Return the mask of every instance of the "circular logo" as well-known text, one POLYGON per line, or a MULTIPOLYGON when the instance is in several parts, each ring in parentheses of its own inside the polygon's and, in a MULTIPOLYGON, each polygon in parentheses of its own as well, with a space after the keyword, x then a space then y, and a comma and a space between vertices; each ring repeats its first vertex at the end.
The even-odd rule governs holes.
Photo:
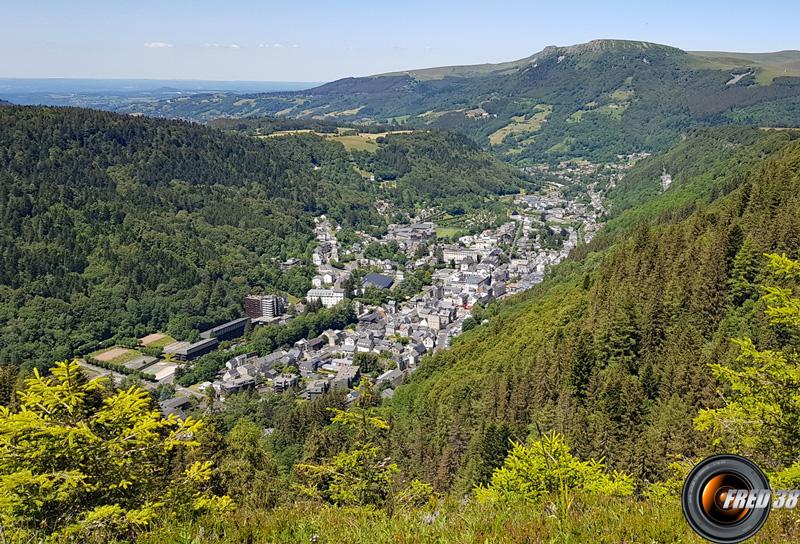
POLYGON ((702 537, 714 543, 723 544, 737 543, 749 538, 759 531, 769 516, 771 505, 769 482, 765 474, 753 463, 747 459, 736 455, 725 454, 712 456, 700 462, 689 474, 682 489, 682 502, 683 512, 691 528, 702 537))

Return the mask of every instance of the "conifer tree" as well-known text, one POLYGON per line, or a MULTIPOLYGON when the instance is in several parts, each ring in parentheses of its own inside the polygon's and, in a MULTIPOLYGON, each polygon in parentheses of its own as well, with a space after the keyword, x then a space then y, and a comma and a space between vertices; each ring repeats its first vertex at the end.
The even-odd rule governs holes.
MULTIPOLYGON (((714 446, 743 453, 774 469, 785 467, 800 458, 800 355, 797 350, 797 342, 791 340, 779 349, 759 349, 749 337, 734 340, 740 351, 736 366, 712 364, 711 369, 716 378, 726 387, 723 391, 724 406, 702 411, 695 420, 697 430, 710 433, 714 446)), ((800 327, 800 298, 797 294, 800 283, 800 262, 781 255, 771 254, 768 269, 777 285, 764 287, 763 301, 767 304, 766 312, 774 326, 788 328, 796 332, 800 327)))
POLYGON ((44 534, 83 539, 97 539, 104 535, 133 534, 163 515, 227 509, 232 504, 229 498, 212 495, 207 488, 211 475, 211 463, 198 461, 176 472, 171 464, 179 451, 197 447, 202 422, 191 418, 180 419, 173 415, 165 418, 153 408, 150 394, 136 387, 116 391, 101 379, 86 381, 77 362, 58 362, 47 378, 36 371, 19 394, 19 407, 0 406, 0 523, 22 541, 44 534))

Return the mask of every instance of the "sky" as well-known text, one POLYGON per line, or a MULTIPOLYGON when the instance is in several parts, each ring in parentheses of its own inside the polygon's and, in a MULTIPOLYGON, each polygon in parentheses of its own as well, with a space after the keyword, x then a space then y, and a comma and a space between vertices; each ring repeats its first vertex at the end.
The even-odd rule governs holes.
POLYGON ((550 45, 570 45, 600 38, 633 39, 666 44, 686 49, 761 52, 800 48, 800 4, 797 0, 746 2, 738 0, 605 1, 535 0, 520 1, 352 0, 305 1, 201 0, 4 0, 0 13, 0 77, 133 78, 320 82, 345 77, 424 67, 506 61, 528 56, 550 45))

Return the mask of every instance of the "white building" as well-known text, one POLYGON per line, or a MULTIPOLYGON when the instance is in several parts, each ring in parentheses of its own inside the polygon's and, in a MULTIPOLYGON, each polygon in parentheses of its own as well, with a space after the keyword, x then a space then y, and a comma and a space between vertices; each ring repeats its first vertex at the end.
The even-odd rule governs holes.
POLYGON ((311 289, 307 292, 306 299, 309 303, 317 300, 321 301, 322 305, 329 308, 334 306, 344 300, 344 290, 340 289, 324 289, 314 288, 316 289, 311 289))

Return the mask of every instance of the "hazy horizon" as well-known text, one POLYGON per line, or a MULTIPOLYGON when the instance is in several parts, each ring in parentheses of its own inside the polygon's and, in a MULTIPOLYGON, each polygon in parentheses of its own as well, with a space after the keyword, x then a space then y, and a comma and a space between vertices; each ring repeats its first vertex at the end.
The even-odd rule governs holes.
POLYGON ((410 0, 403 4, 376 4, 358 0, 336 3, 309 1, 298 4, 230 0, 223 8, 211 1, 161 3, 154 0, 122 1, 113 4, 92 0, 69 4, 48 0, 32 3, 15 3, 4 8, 7 27, 0 38, 1 78, 129 79, 222 81, 315 82, 427 67, 507 61, 529 56, 549 45, 568 45, 606 38, 650 41, 693 51, 769 52, 798 49, 795 25, 800 9, 795 2, 768 1, 756 12, 742 1, 697 3, 680 0, 667 5, 633 5, 620 1, 597 3, 578 1, 558 3, 513 1, 490 7, 478 2, 425 2, 410 0))

